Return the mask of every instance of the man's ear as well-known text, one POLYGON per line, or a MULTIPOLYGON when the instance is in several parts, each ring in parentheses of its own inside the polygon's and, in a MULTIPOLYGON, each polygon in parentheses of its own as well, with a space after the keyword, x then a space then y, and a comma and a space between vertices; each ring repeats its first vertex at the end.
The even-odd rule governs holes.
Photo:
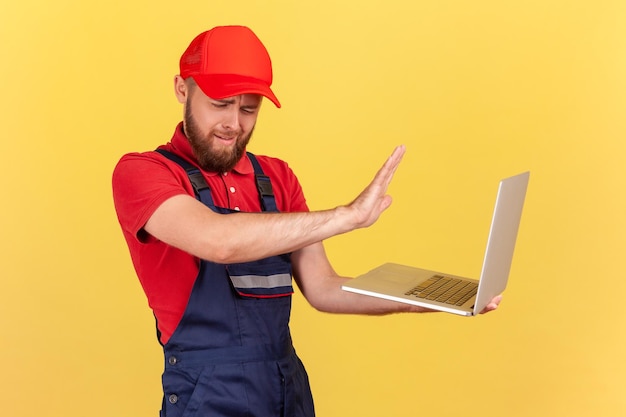
POLYGON ((174 84, 175 94, 177 99, 180 103, 185 104, 189 93, 189 90, 186 82, 180 75, 176 75, 174 79, 174 84))

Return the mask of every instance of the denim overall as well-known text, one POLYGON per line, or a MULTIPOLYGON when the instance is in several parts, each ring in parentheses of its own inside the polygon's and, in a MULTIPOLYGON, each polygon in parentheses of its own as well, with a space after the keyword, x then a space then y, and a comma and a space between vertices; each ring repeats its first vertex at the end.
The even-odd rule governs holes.
MULTIPOLYGON (((292 288, 290 254, 268 257, 258 261, 224 265, 202 261, 187 307, 179 324, 164 348, 165 368, 162 379, 164 395, 160 417, 314 417, 314 408, 307 374, 292 345, 289 327, 292 288)), ((214 206, 210 190, 199 169, 170 153, 158 149, 158 152, 185 168, 195 191, 196 197, 215 212, 236 215, 233 210, 214 206)), ((277 211, 270 181, 263 173, 255 157, 247 153, 253 164, 263 211, 277 211)))

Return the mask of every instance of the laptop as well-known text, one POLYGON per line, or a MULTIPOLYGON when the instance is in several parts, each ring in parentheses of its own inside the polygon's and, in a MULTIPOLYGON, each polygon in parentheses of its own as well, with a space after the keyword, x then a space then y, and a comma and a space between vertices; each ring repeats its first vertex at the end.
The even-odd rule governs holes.
POLYGON ((368 272, 349 281, 342 286, 342 290, 424 307, 440 311, 467 316, 474 316, 481 312, 492 298, 502 293, 506 287, 510 270, 530 173, 526 172, 500 181, 481 273, 479 280, 393 263, 386 263, 368 272))

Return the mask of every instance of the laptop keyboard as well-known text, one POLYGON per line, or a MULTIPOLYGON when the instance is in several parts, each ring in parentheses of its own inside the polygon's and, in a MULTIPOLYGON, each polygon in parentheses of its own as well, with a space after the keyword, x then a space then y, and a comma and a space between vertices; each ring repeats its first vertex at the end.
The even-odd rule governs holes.
POLYGON ((441 302, 452 305, 461 306, 477 293, 478 283, 439 275, 433 275, 433 276, 404 294, 406 295, 433 301, 441 302))

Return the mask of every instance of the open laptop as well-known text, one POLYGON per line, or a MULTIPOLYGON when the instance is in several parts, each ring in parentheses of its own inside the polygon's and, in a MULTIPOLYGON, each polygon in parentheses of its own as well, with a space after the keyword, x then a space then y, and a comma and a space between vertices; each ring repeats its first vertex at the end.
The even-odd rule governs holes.
POLYGON ((530 173, 526 172, 500 181, 480 279, 478 280, 392 263, 387 263, 349 281, 342 286, 343 290, 415 305, 465 316, 473 316, 481 312, 493 297, 501 293, 506 288, 530 173))

